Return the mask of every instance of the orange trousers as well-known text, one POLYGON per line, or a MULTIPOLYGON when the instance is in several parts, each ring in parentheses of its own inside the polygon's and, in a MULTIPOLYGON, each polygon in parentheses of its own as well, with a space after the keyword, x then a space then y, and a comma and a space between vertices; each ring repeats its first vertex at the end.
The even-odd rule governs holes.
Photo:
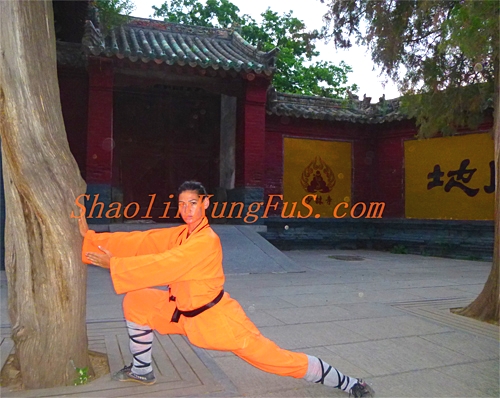
POLYGON ((143 326, 148 326, 162 334, 179 334, 187 336, 191 343, 202 348, 217 350, 230 351, 252 365, 267 372, 279 375, 300 378, 305 376, 308 366, 308 360, 305 354, 288 351, 283 349, 261 334, 254 324, 250 321, 237 301, 231 298, 227 292, 218 304, 193 318, 181 316, 178 323, 172 323, 171 318, 176 306, 174 301, 169 301, 169 292, 157 289, 147 288, 126 293, 123 304, 125 318, 130 321, 143 326))

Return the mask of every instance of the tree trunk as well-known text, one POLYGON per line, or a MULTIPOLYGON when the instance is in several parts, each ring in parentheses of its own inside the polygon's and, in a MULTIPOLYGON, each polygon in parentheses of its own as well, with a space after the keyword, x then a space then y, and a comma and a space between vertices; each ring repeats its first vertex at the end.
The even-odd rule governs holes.
POLYGON ((484 321, 498 324, 500 317, 500 293, 499 289, 500 249, 500 90, 499 86, 500 82, 500 69, 498 53, 498 48, 496 52, 497 56, 494 59, 495 88, 494 103, 494 131, 493 131, 495 147, 494 151, 495 173, 495 205, 494 214, 495 226, 494 251, 492 269, 482 291, 476 299, 466 307, 458 311, 458 314, 467 316, 484 321))
POLYGON ((69 147, 63 122, 57 78, 55 41, 52 1, 11 1, 0 1, 0 124, 6 204, 5 259, 8 282, 9 312, 12 328, 12 334, 25 388, 44 388, 72 384, 76 376, 75 367, 82 368, 89 366, 85 315, 86 293, 86 267, 80 260, 81 240, 76 221, 70 217, 75 198, 85 191, 85 185, 69 147))
POLYGON ((500 303, 499 280, 500 256, 500 196, 499 192, 500 158, 500 110, 497 105, 495 112, 495 168, 496 172, 495 209, 495 233, 493 262, 490 274, 481 293, 471 304, 456 313, 467 316, 484 321, 498 324, 500 317, 500 303))

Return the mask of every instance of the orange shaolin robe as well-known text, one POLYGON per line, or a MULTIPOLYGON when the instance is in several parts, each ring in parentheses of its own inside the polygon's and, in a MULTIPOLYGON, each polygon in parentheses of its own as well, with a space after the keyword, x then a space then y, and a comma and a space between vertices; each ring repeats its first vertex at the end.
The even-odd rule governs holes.
POLYGON ((113 253, 110 265, 111 278, 117 294, 126 293, 123 304, 125 319, 140 325, 147 325, 163 334, 182 334, 187 336, 192 344, 207 349, 231 351, 257 368, 274 374, 303 378, 308 368, 307 355, 282 349, 270 340, 264 337, 246 315, 240 305, 226 292, 220 302, 197 316, 190 318, 181 315, 178 323, 172 323, 171 319, 176 306, 182 311, 194 310, 212 301, 222 290, 225 279, 222 264, 222 249, 219 238, 210 227, 205 217, 198 227, 188 237, 188 226, 183 226, 137 232, 96 233, 90 229, 85 236, 82 252, 83 262, 89 264, 86 252, 100 252, 98 245, 113 253), (150 287, 168 285, 170 292, 150 287), (175 297, 176 301, 168 301, 171 295, 175 297))

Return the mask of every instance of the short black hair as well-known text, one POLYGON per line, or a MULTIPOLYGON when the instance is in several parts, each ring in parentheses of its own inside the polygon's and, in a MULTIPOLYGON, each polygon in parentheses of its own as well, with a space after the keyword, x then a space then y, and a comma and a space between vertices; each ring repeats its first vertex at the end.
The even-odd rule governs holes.
POLYGON ((178 190, 178 194, 181 194, 182 192, 189 191, 195 191, 197 192, 199 196, 207 196, 207 192, 205 188, 200 182, 194 181, 185 181, 179 186, 178 190))

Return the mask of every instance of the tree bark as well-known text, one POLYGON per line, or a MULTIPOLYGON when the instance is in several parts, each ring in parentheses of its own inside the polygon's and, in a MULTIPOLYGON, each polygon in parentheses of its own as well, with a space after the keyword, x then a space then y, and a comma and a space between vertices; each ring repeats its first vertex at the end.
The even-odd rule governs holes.
POLYGON ((85 185, 69 147, 62 117, 56 67, 55 34, 51 1, 0 1, 0 132, 1 136, 6 209, 5 246, 5 260, 8 282, 9 312, 16 355, 20 364, 24 388, 44 388, 72 384, 76 376, 75 367, 82 368, 89 366, 85 315, 86 293, 86 267, 80 260, 81 240, 76 221, 70 217, 75 198, 85 191, 85 185))
POLYGON ((493 264, 489 276, 484 286, 482 291, 474 301, 466 307, 456 313, 467 316, 484 321, 498 324, 500 317, 500 303, 499 280, 500 256, 500 197, 499 193, 500 157, 500 111, 497 106, 495 113, 495 165, 496 175, 495 208, 495 234, 493 264))

